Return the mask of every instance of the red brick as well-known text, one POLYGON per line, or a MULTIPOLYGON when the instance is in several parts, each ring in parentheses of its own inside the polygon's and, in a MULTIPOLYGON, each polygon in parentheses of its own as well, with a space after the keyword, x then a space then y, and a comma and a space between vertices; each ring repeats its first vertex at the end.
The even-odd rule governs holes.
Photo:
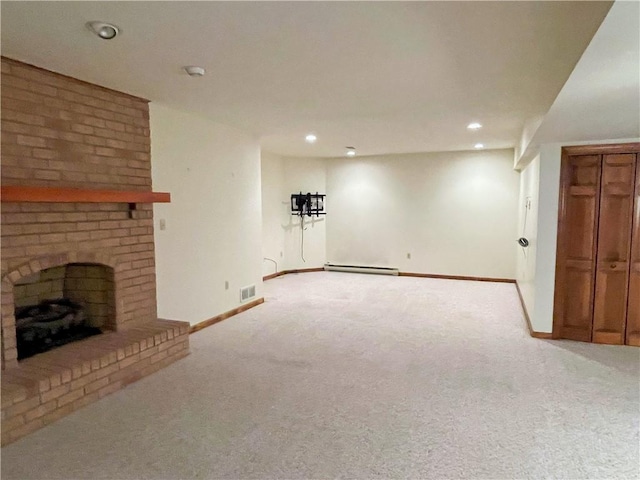
POLYGON ((36 396, 27 399, 21 402, 15 404, 3 411, 8 419, 12 417, 26 412, 40 405, 40 397, 36 396))
POLYGON ((103 377, 107 376, 113 373, 119 369, 119 365, 116 363, 113 364, 108 366, 109 367, 102 368, 96 372, 96 378, 99 379, 103 377))
POLYGON ((67 415, 73 412, 74 408, 73 403, 70 403, 58 408, 52 412, 47 414, 42 417, 43 424, 47 425, 54 422, 67 415))
POLYGON ((16 133, 23 134, 27 134, 31 131, 31 127, 29 125, 8 121, 4 121, 2 125, 3 132, 16 133))
POLYGON ((7 419, 2 422, 2 429, 5 430, 12 430, 22 425, 24 425, 25 421, 24 417, 21 415, 19 415, 12 418, 7 419))
POLYGON ((72 132, 60 132, 59 137, 61 139, 69 142, 82 143, 84 139, 84 138, 81 134, 72 132))
MULTIPOLYGON (((2 110, 2 118, 5 119, 12 120, 30 125, 36 125, 45 126, 45 120, 42 116, 19 112, 3 107, 2 110)), ((6 84, 3 80, 3 89, 7 88, 6 84)))
POLYGON ((90 135, 93 134, 93 127, 87 125, 79 124, 73 124, 72 126, 71 124, 71 129, 73 132, 90 135))
POLYGON ((25 413, 24 416, 27 423, 37 418, 41 417, 57 408, 57 404, 56 400, 52 400, 45 404, 39 405, 38 407, 31 410, 25 413))
MULTIPOLYGON (((41 148, 34 148, 33 151, 33 156, 40 159, 55 159, 59 157, 59 152, 54 150, 47 149, 41 148)), ((51 167, 51 165, 49 162, 48 166, 51 167)))
POLYGON ((165 349, 164 351, 161 351, 151 357, 151 362, 152 364, 164 359, 165 358, 167 357, 168 353, 165 349))
POLYGON ((81 408, 87 405, 96 401, 100 398, 99 395, 99 391, 98 393, 97 391, 90 394, 84 396, 74 402, 73 405, 74 410, 81 408))
POLYGON ((74 390, 62 396, 57 399, 58 407, 61 407, 76 400, 80 398, 84 395, 84 391, 81 387, 80 389, 74 390))
POLYGON ((41 393, 40 397, 43 404, 49 401, 57 398, 65 394, 69 391, 69 384, 63 384, 50 390, 43 393, 41 393))
POLYGON ((111 383, 107 386, 99 390, 99 397, 101 398, 114 392, 117 391, 122 388, 122 381, 116 381, 111 383))
POLYGON ((43 423, 42 423, 41 419, 36 419, 17 428, 9 431, 10 440, 13 441, 37 430, 42 427, 43 423))
POLYGON ((184 350, 188 348, 188 343, 185 341, 178 343, 170 348, 168 350, 168 355, 171 356, 175 355, 178 351, 184 350))
POLYGON ((46 140, 42 138, 23 135, 18 135, 16 142, 20 145, 30 146, 35 147, 46 147, 46 140))

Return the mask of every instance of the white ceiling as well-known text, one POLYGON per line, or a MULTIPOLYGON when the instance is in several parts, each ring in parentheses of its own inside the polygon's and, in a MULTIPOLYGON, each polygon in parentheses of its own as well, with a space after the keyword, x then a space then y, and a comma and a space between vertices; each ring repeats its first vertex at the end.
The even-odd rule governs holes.
POLYGON ((2 54, 87 81, 126 92, 238 127, 259 137, 264 149, 287 156, 341 156, 346 145, 356 146, 359 154, 467 150, 480 141, 488 148, 515 147, 526 120, 546 113, 608 10, 612 2, 132 2, 2 2, 2 54), (89 20, 104 20, 120 26, 123 33, 112 41, 101 41, 83 26, 89 20), (180 68, 185 65, 202 65, 208 72, 204 78, 189 78, 180 68), (465 127, 472 120, 485 124, 479 132, 468 132, 465 127), (319 141, 312 146, 304 142, 305 133, 316 132, 319 141))

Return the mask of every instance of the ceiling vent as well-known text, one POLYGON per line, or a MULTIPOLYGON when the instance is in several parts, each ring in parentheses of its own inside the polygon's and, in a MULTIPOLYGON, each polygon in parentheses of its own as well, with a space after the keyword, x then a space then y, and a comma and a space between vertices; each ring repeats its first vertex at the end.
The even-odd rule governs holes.
POLYGON ((204 68, 199 66, 185 66, 183 68, 188 75, 192 77, 200 77, 204 76, 206 72, 204 68))

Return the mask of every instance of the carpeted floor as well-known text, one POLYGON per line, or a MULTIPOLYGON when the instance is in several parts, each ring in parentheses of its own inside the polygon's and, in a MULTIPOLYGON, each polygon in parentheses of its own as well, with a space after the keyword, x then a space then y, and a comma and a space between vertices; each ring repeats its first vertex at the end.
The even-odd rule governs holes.
POLYGON ((176 364, 2 449, 2 478, 116 479, 263 478, 492 478, 640 478, 639 426, 640 408, 640 349, 538 340, 528 337, 514 285, 505 284, 326 273, 283 276, 265 283, 267 303, 191 336, 192 354, 176 364))

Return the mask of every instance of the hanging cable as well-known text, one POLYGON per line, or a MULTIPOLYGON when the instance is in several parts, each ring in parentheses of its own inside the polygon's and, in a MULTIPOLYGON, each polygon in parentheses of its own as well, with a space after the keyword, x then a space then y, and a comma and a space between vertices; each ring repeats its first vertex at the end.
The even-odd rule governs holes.
POLYGON ((274 263, 275 267, 275 272, 273 273, 278 273, 278 266, 277 262, 273 259, 266 257, 265 258, 264 256, 263 261, 266 260, 274 263))
POLYGON ((523 238, 526 232, 527 221, 528 213, 530 207, 530 203, 531 201, 530 197, 527 197, 525 203, 525 212, 522 234, 523 238))
POLYGON ((525 201, 525 212, 522 231, 522 235, 518 241, 522 249, 525 259, 529 258, 528 257, 526 248, 529 244, 529 243, 525 236, 526 232, 528 213, 531 206, 531 198, 527 197, 525 201))
POLYGON ((301 219, 301 256, 302 260, 306 263, 306 261, 304 257, 304 229, 305 231, 304 224, 304 214, 301 213, 300 217, 301 219))

